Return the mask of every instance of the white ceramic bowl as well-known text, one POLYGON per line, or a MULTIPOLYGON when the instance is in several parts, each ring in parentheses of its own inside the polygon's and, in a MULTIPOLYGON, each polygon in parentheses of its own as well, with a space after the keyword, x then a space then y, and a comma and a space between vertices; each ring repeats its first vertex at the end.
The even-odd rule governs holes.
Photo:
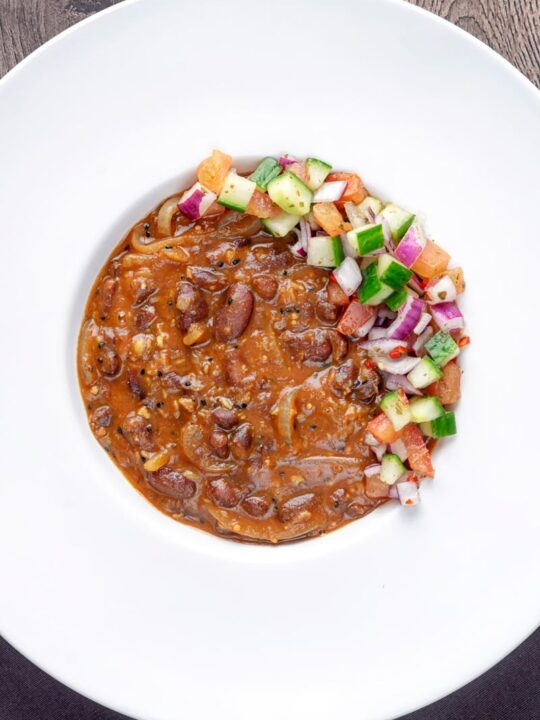
POLYGON ((288 2, 142 0, 123 3, 61 35, 22 63, 0 83, 0 211, 2 234, 1 391, 0 616, 4 636, 42 668, 82 693, 141 720, 284 718, 386 720, 441 697, 487 669, 533 631, 539 619, 540 585, 534 562, 539 536, 540 483, 535 451, 538 436, 536 370, 540 348, 534 320, 537 314, 540 95, 521 75, 479 42, 425 12, 392 0, 288 2), (423 486, 423 505, 409 512, 389 506, 324 538, 278 548, 236 545, 170 521, 137 494, 100 449, 88 430, 75 376, 75 342, 84 302, 96 272, 123 232, 162 197, 182 185, 197 162, 216 146, 239 157, 277 153, 315 154, 360 172, 371 189, 425 215, 431 233, 465 269, 468 287, 464 308, 473 345, 467 350, 458 435, 436 453, 437 479, 423 486))

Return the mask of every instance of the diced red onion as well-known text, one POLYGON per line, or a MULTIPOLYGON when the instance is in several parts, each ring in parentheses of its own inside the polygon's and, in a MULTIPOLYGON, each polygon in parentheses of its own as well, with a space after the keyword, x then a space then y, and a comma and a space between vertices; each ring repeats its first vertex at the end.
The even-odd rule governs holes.
POLYGON ((349 241, 349 239, 346 232, 340 235, 342 243, 343 250, 346 257, 358 258, 358 253, 349 241))
POLYGON ((364 435, 364 443, 371 446, 379 445, 379 441, 368 431, 366 431, 364 435))
POLYGON ((414 328, 413 331, 415 334, 420 335, 423 331, 429 324, 431 321, 431 315, 428 313, 422 313, 420 320, 414 328))
POLYGON ((390 445, 391 452, 399 457, 402 462, 406 461, 408 457, 408 453, 405 445, 403 441, 398 438, 395 442, 390 445))
POLYGON ((376 319, 376 315, 374 313, 373 316, 367 320, 364 324, 357 329, 355 333, 355 337, 360 338, 367 336, 371 329, 372 329, 376 319))
POLYGON ((452 279, 448 276, 443 276, 434 283, 427 286, 425 292, 429 303, 451 302, 456 300, 457 296, 457 291, 452 279))
POLYGON ((403 340, 408 337, 418 323, 424 310, 425 304, 421 301, 413 297, 409 296, 398 312, 397 318, 388 329, 388 337, 394 339, 403 340))
POLYGON ((197 181, 192 187, 183 194, 178 204, 178 208, 185 216, 194 221, 202 217, 217 198, 216 194, 205 188, 197 181))
POLYGON ((396 485, 399 498, 401 505, 408 506, 417 505, 420 501, 420 497, 418 485, 413 481, 407 480, 396 485))
POLYGON ((344 208, 348 219, 354 228, 362 227, 366 224, 366 220, 363 214, 355 203, 349 201, 344 203, 344 208))
POLYGON ((374 327, 369 331, 368 338, 370 340, 377 340, 387 336, 387 329, 383 327, 374 327))
POLYGON ((420 362, 420 358, 405 355, 396 360, 381 356, 376 356, 376 361, 379 368, 380 369, 395 375, 405 375, 409 372, 420 362))
POLYGON ((393 255, 395 251, 395 247, 390 227, 385 217, 380 214, 375 217, 374 223, 382 225, 383 234, 384 238, 385 250, 393 255))
POLYGON ((387 354, 398 347, 402 346, 404 344, 397 340, 385 338, 374 340, 369 340, 361 343, 360 347, 377 356, 387 354))
POLYGON ((293 164, 298 161, 297 160, 291 156, 283 155, 279 157, 278 162, 282 167, 285 167, 291 164, 293 164))
POLYGON ((398 500, 399 496, 397 488, 397 482, 396 484, 389 486, 389 491, 388 495, 390 498, 398 500))
POLYGON ((331 202, 335 202, 341 198, 347 186, 347 181, 332 181, 328 182, 324 182, 315 192, 312 199, 312 203, 331 202))
MULTIPOLYGON (((381 465, 379 464, 374 464, 364 468, 364 474, 368 477, 374 476, 375 475, 380 474, 381 469, 381 465)), ((384 449, 386 449, 386 446, 383 446, 384 449)))
POLYGON ((440 328, 446 332, 450 332, 456 330, 464 329, 464 319, 456 304, 452 302, 446 302, 437 304, 431 306, 431 312, 436 323, 440 328))
POLYGON ((310 226, 311 230, 314 232, 318 230, 320 230, 320 226, 317 222, 312 211, 311 211, 306 215, 307 221, 310 226))
POLYGON ((379 318, 388 319, 393 321, 397 316, 396 312, 391 310, 387 307, 383 306, 378 311, 378 316, 379 318))
POLYGON ((301 236, 293 245, 289 246, 289 249, 294 256, 298 258, 307 258, 307 250, 304 242, 301 236))
POLYGON ((432 328, 429 325, 418 337, 413 344, 412 348, 414 352, 418 355, 423 354, 423 349, 426 342, 433 336, 434 332, 432 328))
POLYGON ((300 220, 299 225, 301 237, 305 244, 305 248, 307 249, 308 241, 312 234, 311 226, 309 224, 306 220, 305 217, 301 217, 300 220))
POLYGON ((371 447, 371 449, 375 455, 379 463, 380 462, 381 462, 383 456, 386 452, 386 447, 388 447, 384 444, 378 444, 378 445, 371 447))
POLYGON ((413 223, 408 230, 395 249, 395 257, 407 267, 411 268, 426 246, 426 239, 420 227, 417 223, 413 223))
POLYGON ((338 267, 333 272, 334 278, 346 295, 351 296, 360 286, 362 282, 362 275, 358 263, 352 257, 346 257, 338 267))
POLYGON ((403 389, 406 394, 419 396, 423 394, 416 388, 412 384, 405 375, 385 373, 385 388, 390 391, 401 389, 403 389))

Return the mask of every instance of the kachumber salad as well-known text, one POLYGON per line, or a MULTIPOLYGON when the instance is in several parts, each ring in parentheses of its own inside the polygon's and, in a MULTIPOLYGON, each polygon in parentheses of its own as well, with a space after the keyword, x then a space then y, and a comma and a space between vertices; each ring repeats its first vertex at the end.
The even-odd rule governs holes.
POLYGON ((106 261, 89 296, 79 339, 78 365, 81 389, 93 433, 123 473, 157 508, 175 519, 232 539, 275 543, 306 538, 335 529, 392 499, 407 507, 418 503, 421 479, 435 476, 430 453, 438 439, 457 433, 453 407, 460 397, 459 354, 469 342, 456 301, 465 288, 462 269, 449 267, 450 255, 426 236, 414 213, 370 195, 357 173, 336 171, 320 158, 265 157, 251 173, 238 174, 230 156, 216 150, 197 168, 197 180, 190 188, 167 199, 134 226, 106 261))

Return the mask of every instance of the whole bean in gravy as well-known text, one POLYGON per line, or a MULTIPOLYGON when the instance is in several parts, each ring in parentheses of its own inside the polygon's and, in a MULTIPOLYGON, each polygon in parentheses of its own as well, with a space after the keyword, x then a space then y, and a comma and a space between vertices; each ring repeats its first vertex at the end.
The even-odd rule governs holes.
POLYGON ((225 210, 192 224, 179 213, 173 214, 168 233, 158 227, 159 207, 145 217, 115 249, 99 275, 88 300, 79 343, 79 380, 92 431, 127 478, 158 508, 175 519, 225 537, 244 541, 278 543, 322 534, 365 514, 386 500, 383 487, 364 482, 362 469, 371 462, 363 439, 366 425, 377 412, 378 374, 364 367, 367 356, 355 341, 349 341, 336 330, 346 299, 324 269, 312 267, 292 256, 289 247, 296 237, 272 238, 255 218, 225 210))

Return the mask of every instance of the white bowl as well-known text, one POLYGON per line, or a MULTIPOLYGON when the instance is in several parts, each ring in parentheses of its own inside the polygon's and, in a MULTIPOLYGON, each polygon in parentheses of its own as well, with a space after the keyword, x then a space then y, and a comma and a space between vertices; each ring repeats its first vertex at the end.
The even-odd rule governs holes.
POLYGON ((248 1, 181 3, 171 0, 125 2, 61 35, 24 61, 0 83, 0 211, 2 234, 2 372, 0 539, 2 545, 0 615, 3 635, 42 668, 85 695, 142 720, 287 718, 387 720, 436 699, 475 677, 515 647, 539 623, 540 585, 534 562, 539 538, 540 482, 535 450, 538 434, 536 372, 540 348, 534 320, 537 312, 540 94, 512 67, 470 36, 409 4, 387 0, 255 3, 248 1), (424 214, 433 237, 464 267, 468 285, 464 307, 473 344, 466 351, 464 397, 458 412, 459 435, 436 451, 437 479, 423 485, 423 505, 410 511, 390 506, 323 538, 277 548, 239 545, 213 537, 165 518, 133 490, 94 441, 88 430, 75 376, 75 340, 87 292, 110 249, 128 227, 161 198, 186 182, 194 165, 215 146, 239 157, 286 151, 329 158, 335 166, 358 170, 372 190, 424 214))

